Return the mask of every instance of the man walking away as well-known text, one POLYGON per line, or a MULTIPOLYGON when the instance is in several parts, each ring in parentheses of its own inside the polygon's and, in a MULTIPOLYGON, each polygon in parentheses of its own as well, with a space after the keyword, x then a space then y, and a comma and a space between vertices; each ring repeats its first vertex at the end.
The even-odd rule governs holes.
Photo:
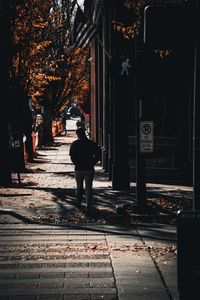
POLYGON ((78 139, 74 141, 71 145, 69 153, 72 161, 75 166, 75 178, 77 187, 76 188, 76 196, 77 206, 80 207, 81 205, 83 193, 83 184, 85 181, 86 201, 86 210, 88 214, 91 208, 92 194, 92 187, 95 171, 94 167, 97 162, 101 160, 101 152, 100 148, 97 143, 87 138, 84 127, 81 127, 76 130, 76 132, 78 139))

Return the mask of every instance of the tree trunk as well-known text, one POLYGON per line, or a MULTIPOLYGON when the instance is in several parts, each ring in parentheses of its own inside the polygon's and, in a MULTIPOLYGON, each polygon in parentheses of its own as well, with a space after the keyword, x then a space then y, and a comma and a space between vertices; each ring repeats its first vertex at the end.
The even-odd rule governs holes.
POLYGON ((53 114, 52 110, 49 106, 45 106, 44 111, 43 129, 43 145, 48 145, 53 143, 54 141, 52 133, 52 128, 53 114))
POLYGON ((11 182, 11 173, 9 155, 10 157, 9 142, 9 134, 8 130, 9 120, 9 116, 7 113, 9 110, 9 87, 8 83, 9 77, 9 70, 11 59, 11 7, 10 1, 5 1, 0 3, 0 8, 1 12, 0 17, 0 41, 1 39, 0 48, 0 88, 1 98, 4 105, 4 110, 1 111, 0 123, 1 141, 0 169, 0 185, 9 185, 11 182))
POLYGON ((5 186, 10 184, 12 180, 11 179, 10 159, 9 141, 8 128, 8 120, 5 120, 5 118, 0 118, 1 122, 0 121, 1 135, 1 146, 0 165, 0 185, 5 186))

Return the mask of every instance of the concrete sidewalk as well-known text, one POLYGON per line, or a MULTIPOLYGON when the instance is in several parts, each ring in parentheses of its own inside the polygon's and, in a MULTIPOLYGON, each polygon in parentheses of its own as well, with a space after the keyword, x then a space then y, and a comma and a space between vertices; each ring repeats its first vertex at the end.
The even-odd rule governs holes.
POLYGON ((147 243, 143 237, 144 229, 130 228, 92 224, 75 224, 61 226, 21 224, 7 224, 0 227, 1 242, 0 265, 0 299, 99 299, 168 299, 177 299, 176 286, 176 263, 172 253, 165 253, 166 249, 171 247, 149 239, 147 243))
POLYGON ((137 300, 178 299, 177 286, 176 257, 176 226, 158 223, 143 223, 133 216, 132 222, 128 222, 126 216, 117 216, 116 211, 116 205, 131 205, 135 203, 134 192, 130 191, 119 192, 111 190, 111 183, 105 177, 100 167, 95 168, 97 172, 94 182, 94 200, 93 207, 94 215, 90 218, 85 214, 84 205, 80 211, 74 204, 74 192, 75 184, 73 174, 73 167, 68 155, 69 146, 74 138, 73 133, 65 137, 56 137, 54 146, 38 151, 39 155, 35 163, 28 165, 28 172, 21 174, 22 184, 18 183, 14 173, 12 187, 0 189, 0 201, 1 205, 0 222, 0 234, 1 238, 0 251, 0 300, 31 299, 82 299, 102 299, 137 300))

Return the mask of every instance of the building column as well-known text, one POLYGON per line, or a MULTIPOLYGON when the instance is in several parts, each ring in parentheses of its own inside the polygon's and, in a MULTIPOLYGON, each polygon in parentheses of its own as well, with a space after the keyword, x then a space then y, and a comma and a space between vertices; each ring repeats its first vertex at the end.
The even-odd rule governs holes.
POLYGON ((90 56, 91 56, 90 63, 90 103, 90 135, 91 139, 95 140, 96 142, 97 138, 97 131, 96 116, 97 112, 96 105, 96 64, 95 45, 95 40, 91 41, 91 45, 90 56))

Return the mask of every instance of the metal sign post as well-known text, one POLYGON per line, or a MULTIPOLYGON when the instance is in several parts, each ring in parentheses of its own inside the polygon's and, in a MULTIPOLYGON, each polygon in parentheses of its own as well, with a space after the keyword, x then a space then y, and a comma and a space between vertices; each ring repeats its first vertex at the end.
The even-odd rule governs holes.
POLYGON ((194 192, 193 197, 193 209, 196 210, 200 210, 200 120, 199 115, 200 117, 200 57, 199 52, 200 48, 199 45, 199 41, 196 41, 195 47, 194 64, 194 91, 193 112, 193 188, 194 192))

